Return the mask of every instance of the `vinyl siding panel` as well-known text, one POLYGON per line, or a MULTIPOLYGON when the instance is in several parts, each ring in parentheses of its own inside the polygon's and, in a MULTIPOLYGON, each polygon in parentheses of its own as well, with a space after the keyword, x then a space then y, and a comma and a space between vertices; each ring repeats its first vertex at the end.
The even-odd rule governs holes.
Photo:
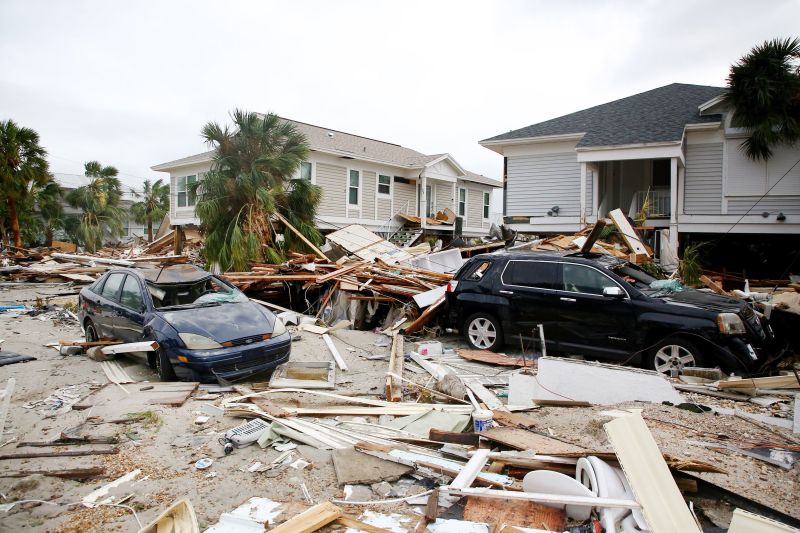
POLYGON ((319 206, 318 211, 320 215, 337 216, 345 216, 346 188, 346 168, 324 163, 317 163, 316 170, 316 184, 322 188, 322 199, 319 206))
POLYGON ((546 216, 548 210, 557 204, 560 208, 559 215, 577 217, 580 213, 580 168, 575 152, 566 152, 551 154, 512 156, 507 157, 507 190, 506 197, 507 207, 506 216, 546 216))
POLYGON ((585 215, 593 215, 593 191, 594 173, 591 168, 587 168, 586 175, 586 182, 585 205, 585 215))
POLYGON ((376 198, 375 200, 376 188, 376 184, 377 176, 375 172, 369 171, 361 171, 361 177, 362 195, 361 199, 363 218, 367 218, 372 219, 376 218, 375 212, 376 198))
POLYGON ((488 222, 484 224, 483 213, 483 194, 490 189, 470 187, 467 194, 467 220, 464 222, 466 227, 475 228, 488 227, 489 226, 488 222))
POLYGON ((743 215, 749 210, 749 214, 760 214, 764 212, 770 212, 770 217, 774 222, 774 218, 780 211, 787 215, 800 215, 800 196, 790 197, 791 196, 773 197, 768 196, 759 201, 759 197, 732 197, 728 199, 728 214, 737 215, 743 215))
POLYGON ((396 210, 404 210, 405 214, 417 215, 416 196, 416 182, 412 182, 408 184, 393 182, 394 208, 396 210))
POLYGON ((722 210, 723 150, 723 143, 710 143, 708 144, 688 144, 686 151, 686 167, 684 179, 684 213, 689 214, 700 214, 704 215, 721 214, 722 210))
POLYGON ((453 183, 440 183, 435 183, 435 192, 434 211, 433 216, 437 212, 441 211, 446 208, 449 208, 455 211, 454 207, 453 190, 453 183))

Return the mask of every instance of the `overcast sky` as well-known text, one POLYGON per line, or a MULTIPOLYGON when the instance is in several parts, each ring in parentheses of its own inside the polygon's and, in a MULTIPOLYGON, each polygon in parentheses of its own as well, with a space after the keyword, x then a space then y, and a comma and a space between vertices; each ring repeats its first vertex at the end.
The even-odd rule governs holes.
POLYGON ((797 35, 800 21, 800 1, 630 1, 626 2, 442 1, 190 1, 140 1, 136 2, 4 0, 0 1, 0 119, 12 119, 39 132, 54 172, 83 173, 82 162, 94 159, 119 167, 123 181, 134 186, 147 177, 163 177, 148 167, 206 150, 198 134, 205 121, 228 121, 228 112, 236 107, 259 112, 272 111, 289 118, 399 144, 427 153, 449 152, 466 168, 499 179, 502 157, 476 144, 483 138, 673 82, 724 86, 729 65, 758 43, 774 37, 797 35))

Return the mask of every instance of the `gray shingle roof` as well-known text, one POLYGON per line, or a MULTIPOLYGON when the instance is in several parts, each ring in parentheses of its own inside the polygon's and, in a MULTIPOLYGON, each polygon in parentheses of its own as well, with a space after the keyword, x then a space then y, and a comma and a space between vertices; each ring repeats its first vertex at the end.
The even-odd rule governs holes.
POLYGON ((675 83, 665 86, 515 130, 486 139, 480 142, 502 141, 545 136, 586 133, 576 147, 608 146, 673 141, 680 141, 686 124, 720 121, 719 115, 699 116, 698 106, 722 93, 725 88, 675 83))
MULTIPOLYGON (((403 146, 309 124, 284 118, 282 119, 293 124, 306 138, 310 149, 325 152, 332 152, 341 156, 376 162, 409 169, 421 169, 428 163, 448 154, 439 154, 427 155, 403 146)), ((212 160, 214 154, 214 150, 150 167, 154 170, 168 170, 175 167, 188 165, 212 160)), ((501 186, 501 182, 468 171, 466 180, 497 186, 501 186)))

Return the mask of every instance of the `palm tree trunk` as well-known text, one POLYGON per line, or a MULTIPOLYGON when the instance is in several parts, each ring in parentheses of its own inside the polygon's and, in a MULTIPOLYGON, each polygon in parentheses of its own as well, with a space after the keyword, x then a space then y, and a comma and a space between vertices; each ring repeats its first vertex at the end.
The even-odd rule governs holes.
POLYGON ((48 224, 45 230, 45 246, 50 247, 52 246, 53 236, 53 227, 48 224))
POLYGON ((16 204, 16 200, 10 195, 7 199, 7 203, 9 212, 9 216, 11 223, 11 227, 14 240, 14 246, 18 248, 22 248, 22 243, 18 216, 16 204))
POLYGON ((152 243, 153 241, 153 231, 152 218, 148 216, 147 221, 148 242, 152 243))

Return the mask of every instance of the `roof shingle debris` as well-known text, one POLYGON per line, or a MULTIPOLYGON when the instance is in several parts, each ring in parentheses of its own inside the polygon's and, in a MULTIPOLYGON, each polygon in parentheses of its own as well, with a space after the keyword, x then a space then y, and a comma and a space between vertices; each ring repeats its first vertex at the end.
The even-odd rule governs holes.
POLYGON ((668 85, 505 133, 486 139, 480 142, 504 141, 549 136, 586 133, 577 144, 577 148, 665 142, 679 142, 682 138, 684 129, 687 124, 718 122, 721 115, 700 115, 698 106, 724 93, 725 88, 674 83, 668 85))

